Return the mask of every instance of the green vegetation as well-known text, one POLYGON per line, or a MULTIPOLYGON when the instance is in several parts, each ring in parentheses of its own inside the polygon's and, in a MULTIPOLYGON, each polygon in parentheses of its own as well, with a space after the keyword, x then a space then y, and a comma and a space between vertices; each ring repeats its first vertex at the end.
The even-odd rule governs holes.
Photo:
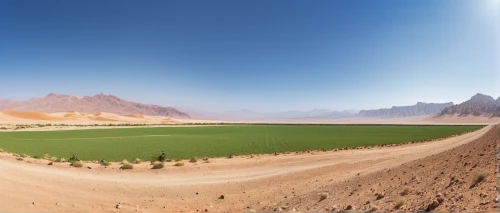
POLYGON ((82 167, 83 167, 83 162, 79 161, 72 161, 70 165, 74 167, 79 167, 77 168, 82 167))
POLYGON ((226 157, 235 155, 254 154, 264 154, 318 150, 344 149, 348 147, 379 145, 421 141, 449 136, 479 129, 482 126, 401 126, 379 125, 223 125, 225 126, 171 127, 111 129, 103 129, 52 131, 0 132, 0 146, 7 152, 23 154, 22 156, 42 156, 47 155, 59 157, 67 157, 77 154, 79 160, 90 161, 99 159, 116 162, 126 158, 132 162, 137 158, 153 160, 151 156, 157 156, 156 160, 162 162, 168 159, 190 159, 194 157, 226 157), (165 154, 160 154, 163 149, 165 154))
POLYGON ((101 160, 99 161, 100 165, 105 166, 109 166, 110 164, 110 163, 104 160, 101 160))
POLYGON ((133 162, 134 164, 138 164, 142 163, 142 160, 138 158, 136 158, 133 162))
POLYGON ((129 163, 125 163, 119 168, 123 170, 129 169, 133 169, 133 165, 129 163))
POLYGON ((154 163, 152 169, 160 169, 164 167, 164 163, 160 162, 156 162, 158 163, 154 163))

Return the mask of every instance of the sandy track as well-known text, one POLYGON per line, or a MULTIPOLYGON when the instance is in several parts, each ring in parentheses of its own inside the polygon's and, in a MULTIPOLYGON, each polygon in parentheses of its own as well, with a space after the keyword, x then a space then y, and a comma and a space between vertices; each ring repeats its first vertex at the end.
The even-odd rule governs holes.
POLYGON ((362 175, 442 152, 472 141, 484 135, 492 127, 488 126, 478 131, 452 138, 431 142, 390 147, 355 150, 320 152, 312 154, 291 154, 275 156, 260 156, 250 159, 239 157, 232 159, 214 159, 212 163, 187 164, 183 167, 170 167, 160 170, 149 170, 149 164, 143 164, 131 171, 120 171, 113 167, 106 169, 91 164, 92 170, 65 166, 47 166, 34 163, 18 162, 3 154, 0 159, 0 187, 3 193, 0 194, 0 210, 46 211, 84 211, 91 212, 102 211, 107 212, 116 210, 116 205, 121 202, 121 211, 194 211, 198 209, 212 211, 241 211, 248 208, 258 209, 289 196, 293 196, 321 186, 320 179, 336 182, 351 178, 358 174, 362 175), (225 194, 225 199, 217 199, 221 194, 225 194))

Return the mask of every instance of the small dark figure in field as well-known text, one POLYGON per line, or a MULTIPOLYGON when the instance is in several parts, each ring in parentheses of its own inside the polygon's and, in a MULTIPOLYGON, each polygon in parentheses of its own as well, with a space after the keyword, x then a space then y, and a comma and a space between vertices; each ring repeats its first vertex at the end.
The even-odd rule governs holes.
POLYGON ((81 160, 77 157, 76 156, 74 153, 73 155, 70 159, 69 157, 69 162, 79 161, 81 160))
POLYGON ((164 151, 162 151, 161 155, 158 156, 158 161, 160 162, 164 162, 166 160, 166 156, 164 151))

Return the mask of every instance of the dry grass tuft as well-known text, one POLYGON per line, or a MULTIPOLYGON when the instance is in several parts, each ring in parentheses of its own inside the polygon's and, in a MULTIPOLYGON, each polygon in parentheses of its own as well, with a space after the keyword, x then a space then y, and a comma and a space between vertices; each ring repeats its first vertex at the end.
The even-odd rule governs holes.
POLYGON ((404 189, 400 194, 401 196, 405 196, 409 194, 410 190, 411 189, 407 187, 405 188, 404 189))
POLYGON ((129 163, 125 163, 119 168, 123 170, 133 169, 133 165, 129 163))
POLYGON ((160 162, 157 162, 156 164, 155 162, 152 168, 153 169, 159 169, 164 168, 164 163, 160 162))
POLYGON ((487 175, 486 173, 482 172, 478 172, 475 176, 471 185, 470 188, 472 188, 478 184, 486 179, 487 175))
POLYGON ((79 167, 77 168, 83 167, 83 162, 79 161, 72 161, 70 165, 74 167, 79 167))
POLYGON ((138 164, 142 163, 142 160, 138 158, 136 158, 133 162, 134 164, 138 164))
POLYGON ((184 163, 180 162, 179 162, 175 164, 173 165, 175 166, 184 166, 184 163))

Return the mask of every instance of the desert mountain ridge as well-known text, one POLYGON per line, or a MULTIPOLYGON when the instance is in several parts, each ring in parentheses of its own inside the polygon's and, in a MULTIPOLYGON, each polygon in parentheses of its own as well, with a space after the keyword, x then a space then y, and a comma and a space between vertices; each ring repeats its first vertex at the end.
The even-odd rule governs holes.
POLYGON ((73 95, 68 95, 51 93, 41 98, 32 98, 25 101, 20 101, 0 100, 0 110, 6 110, 31 111, 51 113, 58 112, 68 112, 73 111, 89 113, 95 113, 104 112, 113 113, 121 115, 140 114, 152 116, 162 116, 178 118, 191 118, 188 114, 171 107, 165 107, 157 105, 144 104, 125 100, 113 95, 108 95, 101 93, 94 96, 86 96, 80 97, 73 95))
POLYGON ((443 103, 431 103, 417 102, 417 104, 409 106, 394 106, 391 108, 386 108, 371 110, 361 110, 358 114, 358 116, 365 117, 405 117, 418 116, 431 115, 435 115, 441 112, 445 108, 453 105, 453 102, 443 103))
POLYGON ((473 96, 468 100, 460 104, 454 105, 446 108, 442 110, 439 114, 439 116, 448 115, 469 116, 467 115, 477 116, 481 116, 500 117, 500 96, 496 101, 493 97, 479 93, 473 96))

